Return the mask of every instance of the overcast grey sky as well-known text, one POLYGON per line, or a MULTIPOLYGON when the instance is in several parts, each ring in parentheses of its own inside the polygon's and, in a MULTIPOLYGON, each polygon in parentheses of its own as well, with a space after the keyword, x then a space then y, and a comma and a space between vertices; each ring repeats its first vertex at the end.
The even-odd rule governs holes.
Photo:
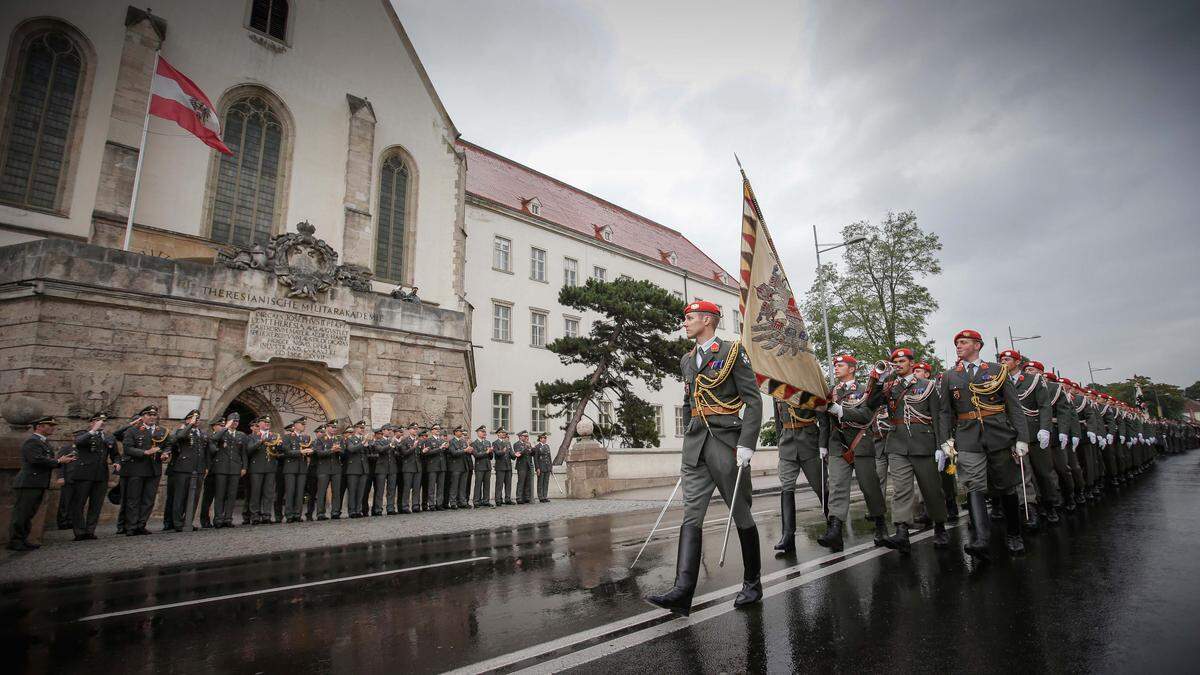
POLYGON ((735 151, 749 174, 795 290, 807 289, 814 265, 811 225, 834 241, 842 224, 909 209, 943 240, 943 275, 929 285, 941 305, 929 328, 944 359, 957 329, 972 326, 986 335, 1043 335, 1019 346, 1077 379, 1087 379, 1086 362, 1114 368, 1100 382, 1139 374, 1185 386, 1200 378, 1200 293, 1197 258, 1200 244, 1200 2, 822 2, 514 2, 395 0, 397 9, 441 97, 464 137, 683 232, 723 266, 736 274, 741 205, 735 151))

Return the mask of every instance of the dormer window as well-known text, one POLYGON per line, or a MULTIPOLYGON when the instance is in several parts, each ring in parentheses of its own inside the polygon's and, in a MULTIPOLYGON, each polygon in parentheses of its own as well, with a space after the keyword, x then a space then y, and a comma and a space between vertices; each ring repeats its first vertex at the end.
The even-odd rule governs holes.
POLYGON ((597 238, 610 243, 613 241, 613 232, 610 225, 599 226, 592 224, 597 238))
POLYGON ((723 272, 714 272, 713 275, 715 280, 725 285, 732 285, 732 280, 728 275, 723 272))
POLYGON ((541 216, 541 205, 540 201, 536 196, 528 199, 520 199, 522 207, 527 213, 536 216, 541 216))
POLYGON ((659 251, 662 261, 673 266, 678 266, 678 255, 673 251, 665 251, 660 249, 659 251))

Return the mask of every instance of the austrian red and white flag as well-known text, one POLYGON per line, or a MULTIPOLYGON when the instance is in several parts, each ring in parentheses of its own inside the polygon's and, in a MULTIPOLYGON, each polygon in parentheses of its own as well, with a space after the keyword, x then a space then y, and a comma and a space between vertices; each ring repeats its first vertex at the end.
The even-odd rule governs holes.
POLYGON ((175 69, 164 59, 160 57, 157 62, 157 67, 152 81, 149 111, 152 115, 173 121, 183 128, 196 136, 204 143, 225 154, 232 155, 232 151, 222 142, 220 123, 214 107, 206 95, 187 77, 175 69))

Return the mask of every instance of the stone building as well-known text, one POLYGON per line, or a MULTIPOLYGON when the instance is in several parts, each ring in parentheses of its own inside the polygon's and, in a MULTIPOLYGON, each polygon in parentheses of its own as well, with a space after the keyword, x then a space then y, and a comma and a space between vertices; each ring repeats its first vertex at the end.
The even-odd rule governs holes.
MULTIPOLYGON (((388 0, 313 2, 222 0, 202 3, 166 0, 149 12, 110 0, 5 2, 0 9, 0 33, 7 38, 0 104, 0 402, 19 395, 41 400, 49 414, 61 416, 63 437, 96 410, 124 419, 149 403, 161 406, 169 425, 195 406, 206 416, 238 410, 243 419, 265 414, 280 423, 294 416, 453 424, 469 421, 474 368, 464 279, 465 162, 455 129, 388 0), (217 153, 169 121, 151 118, 130 250, 121 251, 156 50, 208 94, 218 111, 231 157, 217 153)), ((15 468, 14 448, 7 443, 2 468, 15 468)))

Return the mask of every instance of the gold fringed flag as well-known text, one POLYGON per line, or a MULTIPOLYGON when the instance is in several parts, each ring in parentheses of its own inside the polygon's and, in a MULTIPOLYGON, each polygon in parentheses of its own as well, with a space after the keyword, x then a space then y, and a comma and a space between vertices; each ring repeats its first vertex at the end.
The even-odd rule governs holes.
POLYGON ((828 395, 822 370, 810 343, 804 320, 781 264, 749 182, 743 169, 743 210, 740 269, 740 308, 742 317, 741 344, 753 367, 760 389, 774 398, 795 406, 814 407, 826 404, 828 395))

